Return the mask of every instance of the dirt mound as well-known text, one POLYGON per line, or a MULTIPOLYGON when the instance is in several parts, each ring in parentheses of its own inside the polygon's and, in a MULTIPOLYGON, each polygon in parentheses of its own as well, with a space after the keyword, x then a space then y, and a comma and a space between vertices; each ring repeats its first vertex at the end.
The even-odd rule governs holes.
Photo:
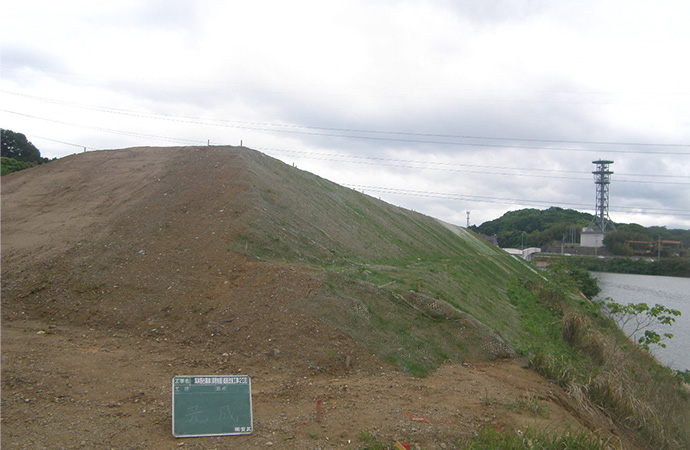
MULTIPOLYGON (((415 442, 425 448, 451 448, 470 438, 483 425, 510 427, 531 424, 580 427, 583 420, 559 389, 513 362, 448 364, 426 379, 414 379, 393 370, 391 354, 371 354, 381 340, 390 340, 389 347, 410 339, 439 328, 449 338, 476 325, 435 298, 399 293, 374 283, 375 274, 352 260, 385 253, 391 259, 424 253, 420 248, 436 248, 435 252, 465 251, 454 230, 445 237, 436 231, 434 220, 338 190, 332 183, 302 172, 288 172, 312 184, 288 183, 281 163, 244 148, 204 148, 145 148, 79 154, 2 178, 2 305, 3 445, 7 448, 214 448, 231 444, 241 448, 338 448, 357 447, 360 432, 415 442), (170 381, 173 375, 243 373, 253 377, 255 433, 249 437, 175 440, 170 435, 170 381), (365 333, 397 315, 402 307, 407 313, 398 329, 426 320, 427 328, 400 330, 400 337, 365 333), (365 281, 350 282, 336 294, 331 286, 353 270, 365 281), (314 261, 345 265, 333 277, 317 269, 314 261), (421 298, 434 300, 421 319, 414 315, 421 298), (318 209, 339 205, 347 212, 333 218, 318 209), (317 397, 324 401, 324 419, 316 422, 314 408, 317 397), (378 313, 366 299, 387 302, 378 313), (445 323, 430 315, 437 309, 445 316, 445 323), (385 231, 395 230, 396 239, 384 239, 385 231), (313 191, 314 182, 324 188, 323 196, 313 191)), ((475 328, 485 341, 505 343, 482 325, 475 328)), ((514 269, 510 260, 498 262, 507 274, 514 269)), ((512 352, 501 346, 495 356, 509 356, 512 352)), ((470 303, 476 298, 464 293, 470 303)))
POLYGON ((222 340, 222 345, 255 353, 272 352, 275 346, 291 360, 290 370, 331 366, 334 359, 357 361, 372 359, 341 332, 323 330, 324 324, 293 307, 296 300, 318 294, 323 289, 315 271, 278 263, 260 262, 229 250, 230 243, 247 229, 246 218, 255 206, 241 152, 224 149, 133 149, 77 155, 39 168, 44 172, 3 180, 3 313, 8 320, 26 316, 58 323, 80 324, 94 329, 115 330, 141 336, 192 344, 222 340), (335 357, 325 356, 322 337, 335 347, 335 357))

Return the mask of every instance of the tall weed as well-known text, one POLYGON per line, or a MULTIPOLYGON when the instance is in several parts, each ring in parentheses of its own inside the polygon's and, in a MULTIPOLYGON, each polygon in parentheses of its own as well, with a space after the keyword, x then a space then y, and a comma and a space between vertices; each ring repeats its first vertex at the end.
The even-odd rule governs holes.
POLYGON ((629 431, 633 439, 651 448, 665 449, 690 448, 690 426, 687 420, 690 416, 690 395, 678 376, 669 369, 662 366, 649 354, 627 339, 615 325, 601 314, 596 306, 567 295, 567 290, 563 287, 564 296, 554 293, 559 285, 544 286, 516 281, 510 285, 509 294, 512 302, 518 309, 526 336, 519 346, 531 366, 543 375, 565 387, 581 407, 583 414, 593 419, 595 410, 602 410, 620 426, 629 431))

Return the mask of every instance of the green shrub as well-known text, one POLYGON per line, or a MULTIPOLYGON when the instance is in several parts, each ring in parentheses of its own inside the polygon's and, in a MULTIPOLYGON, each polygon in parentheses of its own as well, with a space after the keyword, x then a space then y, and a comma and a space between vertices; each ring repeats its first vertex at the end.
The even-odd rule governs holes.
POLYGON ((1 175, 5 175, 17 171, 22 170, 36 166, 38 164, 35 162, 25 162, 12 158, 2 157, 0 164, 1 175))

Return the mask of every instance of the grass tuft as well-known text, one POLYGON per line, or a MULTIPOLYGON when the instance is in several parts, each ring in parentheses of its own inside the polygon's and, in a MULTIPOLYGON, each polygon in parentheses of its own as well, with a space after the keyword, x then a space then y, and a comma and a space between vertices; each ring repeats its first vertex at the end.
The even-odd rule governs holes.
POLYGON ((370 433, 364 432, 360 432, 359 437, 359 441, 363 444, 356 449, 358 450, 391 450, 394 448, 393 445, 386 444, 381 441, 376 435, 370 433))
POLYGON ((550 415, 550 410, 548 405, 542 405, 538 396, 531 395, 525 398, 518 398, 506 405, 508 408, 515 412, 525 411, 544 418, 548 418, 550 415))

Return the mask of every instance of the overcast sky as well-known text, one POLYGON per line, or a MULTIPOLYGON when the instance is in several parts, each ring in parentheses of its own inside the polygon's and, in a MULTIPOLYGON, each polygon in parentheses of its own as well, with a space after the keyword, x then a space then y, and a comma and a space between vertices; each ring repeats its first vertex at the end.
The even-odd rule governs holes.
POLYGON ((0 127, 23 133, 49 158, 90 150, 146 146, 227 144, 253 148, 343 185, 456 224, 481 224, 510 210, 556 206, 595 213, 594 159, 614 160, 609 213, 615 222, 690 229, 690 1, 564 0, 388 1, 384 0, 306 1, 119 0, 115 2, 22 0, 2 3, 0 35, 0 127))

